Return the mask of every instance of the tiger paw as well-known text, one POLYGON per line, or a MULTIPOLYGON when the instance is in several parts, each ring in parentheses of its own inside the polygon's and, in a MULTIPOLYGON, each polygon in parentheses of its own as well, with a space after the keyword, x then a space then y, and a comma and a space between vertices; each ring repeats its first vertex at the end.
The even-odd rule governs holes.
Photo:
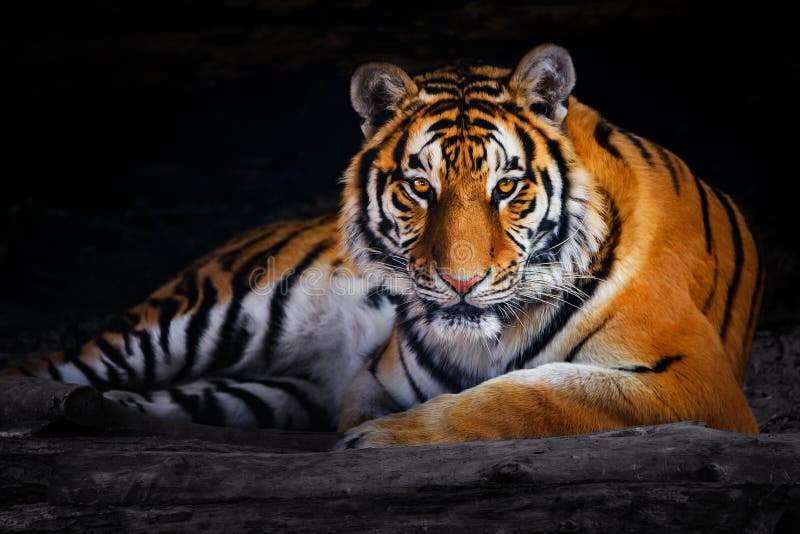
POLYGON ((348 430, 336 446, 335 450, 370 448, 468 441, 476 438, 459 432, 448 423, 447 411, 450 407, 452 395, 444 395, 408 411, 389 415, 363 423, 348 430))

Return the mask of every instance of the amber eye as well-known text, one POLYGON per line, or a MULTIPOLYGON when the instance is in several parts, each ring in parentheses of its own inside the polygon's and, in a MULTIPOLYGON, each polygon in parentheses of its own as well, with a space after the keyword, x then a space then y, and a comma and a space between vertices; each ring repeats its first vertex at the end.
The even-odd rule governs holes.
POLYGON ((496 187, 497 192, 501 197, 511 194, 514 190, 516 186, 516 181, 506 178, 505 178, 498 181, 496 187))
POLYGON ((412 184, 415 192, 421 195, 426 195, 429 191, 431 186, 429 181, 423 178, 416 178, 412 180, 412 184))

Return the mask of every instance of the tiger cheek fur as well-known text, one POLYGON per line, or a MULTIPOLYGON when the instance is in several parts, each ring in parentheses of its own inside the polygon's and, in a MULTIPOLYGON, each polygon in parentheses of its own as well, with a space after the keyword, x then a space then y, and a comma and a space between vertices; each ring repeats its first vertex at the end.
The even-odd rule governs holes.
POLYGON ((697 418, 726 431, 756 432, 758 428, 740 389, 761 301, 764 271, 758 246, 731 198, 696 178, 680 158, 653 142, 611 124, 571 95, 576 78, 570 55, 559 46, 541 45, 525 56, 514 70, 466 63, 412 76, 390 63, 369 63, 356 70, 351 81, 351 103, 361 118, 365 142, 345 172, 340 212, 310 220, 274 223, 239 236, 196 262, 89 342, 3 371, 94 385, 110 400, 155 417, 206 424, 346 431, 339 448, 401 445, 558 435, 697 418))

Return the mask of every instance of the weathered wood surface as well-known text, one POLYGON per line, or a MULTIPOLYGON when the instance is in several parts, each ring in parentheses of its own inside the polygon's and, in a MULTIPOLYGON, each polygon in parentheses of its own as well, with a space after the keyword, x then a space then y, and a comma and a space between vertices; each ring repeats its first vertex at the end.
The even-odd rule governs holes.
POLYGON ((0 428, 6 427, 19 423, 25 423, 37 421, 52 423, 61 423, 86 427, 93 427, 102 424, 103 402, 101 394, 91 387, 64 383, 34 378, 0 377, 0 428))
POLYGON ((723 432, 694 424, 684 423, 568 437, 327 453, 276 454, 255 446, 158 437, 38 438, 0 439, 0 531, 123 530, 135 532, 244 530, 335 531, 346 529, 377 529, 383 531, 476 529, 507 532, 603 530, 625 532, 660 529, 707 531, 771 531, 795 518, 792 511, 800 508, 800 434, 748 436, 723 432))

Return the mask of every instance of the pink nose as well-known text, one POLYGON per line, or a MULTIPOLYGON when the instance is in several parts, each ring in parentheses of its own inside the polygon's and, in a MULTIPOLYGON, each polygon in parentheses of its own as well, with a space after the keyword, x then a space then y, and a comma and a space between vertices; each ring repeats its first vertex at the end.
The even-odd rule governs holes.
POLYGON ((467 280, 461 280, 442 273, 441 278, 451 286, 457 292, 462 295, 466 294, 470 289, 484 278, 482 275, 477 275, 467 280))

